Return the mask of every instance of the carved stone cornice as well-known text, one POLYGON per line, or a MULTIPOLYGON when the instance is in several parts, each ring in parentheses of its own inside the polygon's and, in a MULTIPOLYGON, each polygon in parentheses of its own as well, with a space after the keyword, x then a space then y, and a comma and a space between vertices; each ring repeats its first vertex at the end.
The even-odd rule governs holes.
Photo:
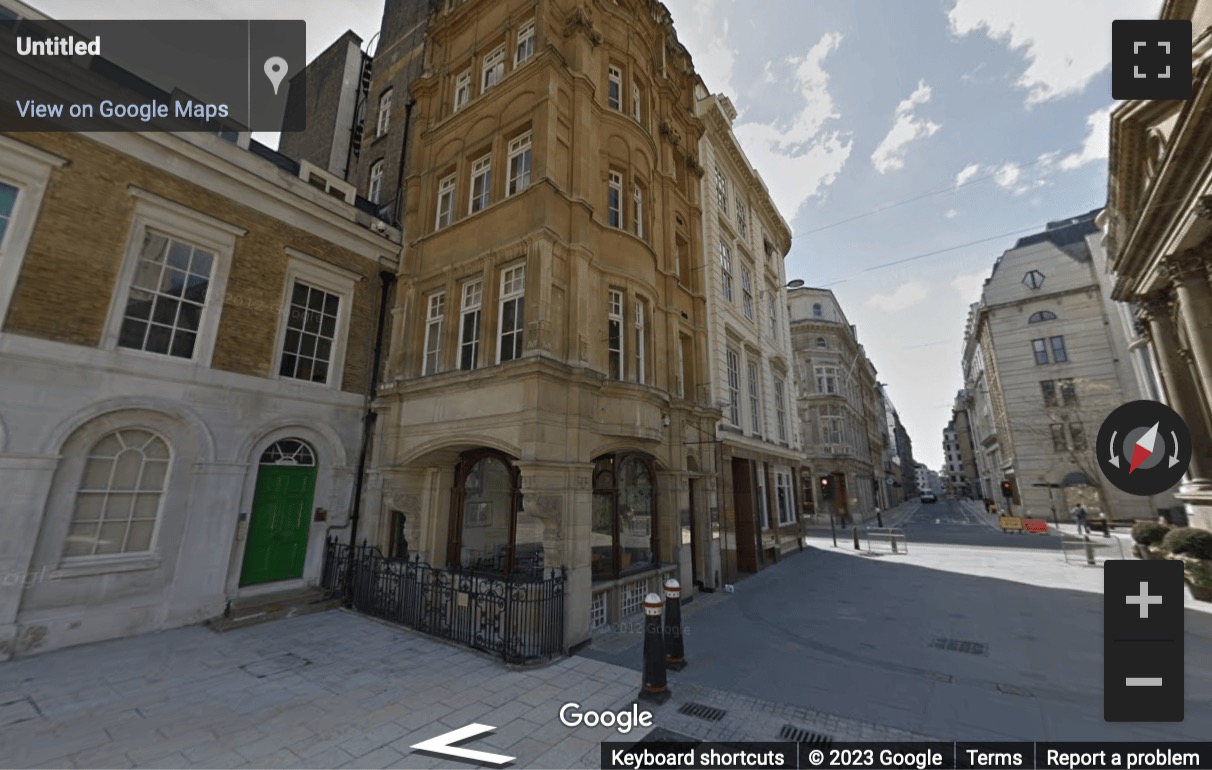
POLYGON ((1212 220, 1212 195, 1205 195, 1198 199, 1194 207, 1194 212, 1196 216, 1202 219, 1212 220))
POLYGON ((592 14, 584 4, 577 6, 569 15, 565 25, 564 38, 570 37, 578 32, 583 33, 593 46, 601 44, 604 36, 594 26, 592 14))
POLYGON ((1193 281, 1202 280, 1206 282, 1208 278, 1207 267, 1208 261, 1206 249, 1188 249, 1168 256, 1163 261, 1161 266, 1164 273, 1175 287, 1180 287, 1193 281))
POLYGON ((1152 322, 1164 319, 1168 317, 1173 299, 1167 291, 1160 291, 1144 296, 1137 304, 1137 316, 1148 331, 1152 322))

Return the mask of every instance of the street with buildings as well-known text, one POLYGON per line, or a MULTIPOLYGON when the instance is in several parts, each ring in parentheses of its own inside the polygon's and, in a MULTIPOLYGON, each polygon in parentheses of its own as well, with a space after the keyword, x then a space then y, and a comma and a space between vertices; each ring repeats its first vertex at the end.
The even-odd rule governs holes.
MULTIPOLYGON (((635 706, 643 683, 644 605, 681 588, 687 668, 669 672, 670 701, 646 704, 658 729, 694 740, 1141 740, 1200 740, 1212 716, 1212 584, 1212 554, 1185 553, 1186 722, 1112 725, 1103 721, 1103 564, 1154 554, 1128 534, 1136 521, 1212 530, 1212 165, 1212 0, 1166 1, 1162 18, 1192 21, 1194 94, 1189 101, 1123 100, 1110 114, 1107 203, 1088 211, 1054 211, 995 255, 961 329, 960 359, 928 359, 922 375, 949 406, 942 434, 913 436, 864 329, 829 284, 787 267, 797 233, 747 149, 736 103, 705 78, 660 1, 385 0, 373 47, 351 29, 307 63, 307 131, 283 132, 275 149, 240 128, 156 132, 3 131, 0 143, 0 767, 439 767, 449 763, 415 744, 475 722, 494 726, 474 747, 508 753, 520 767, 598 767, 600 742, 644 737, 560 720, 567 703, 619 712, 635 706), (1105 476, 1099 430, 1110 411, 1136 400, 1163 401, 1184 419, 1193 445, 1183 481, 1156 495, 1130 494, 1105 476), (1076 530, 1079 509, 1112 526, 1092 540, 1076 530), (921 448, 941 441, 943 464, 932 468, 921 448), (958 369, 963 387, 942 386, 941 368, 958 369)), ((61 65, 78 83, 166 95, 150 82, 74 59, 61 65)), ((49 23, 34 1, 0 0, 0 45, 49 23)))

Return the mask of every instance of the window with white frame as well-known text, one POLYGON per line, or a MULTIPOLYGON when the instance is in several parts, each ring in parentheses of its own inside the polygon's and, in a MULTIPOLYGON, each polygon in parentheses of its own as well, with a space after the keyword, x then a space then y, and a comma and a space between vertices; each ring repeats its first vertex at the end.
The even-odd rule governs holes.
POLYGON ((484 57, 482 68, 482 84, 481 93, 485 92, 492 87, 499 83, 504 74, 504 68, 505 50, 504 46, 500 46, 484 57))
POLYGON ((608 80, 607 99, 609 108, 615 110, 621 110, 622 76, 621 69, 612 65, 608 67, 608 80))
POLYGON ((635 355, 636 359, 635 374, 636 383, 647 384, 648 367, 647 362, 647 304, 644 299, 637 298, 635 305, 635 323, 634 327, 635 335, 635 355))
POLYGON ((733 302, 732 263, 732 256, 730 247, 725 242, 721 241, 720 246, 720 257, 721 269, 722 291, 724 299, 729 302, 733 302))
POLYGON ((524 314, 525 265, 518 265, 502 270, 498 326, 499 330, 497 358, 498 363, 514 360, 521 357, 523 344, 524 314))
POLYGON ((526 61, 533 55, 535 48, 535 22, 532 20, 526 22, 521 26, 517 35, 517 42, 515 50, 515 66, 519 65, 526 61))
POLYGON ((422 375, 438 373, 440 365, 442 332, 445 309, 445 292, 437 292, 428 296, 427 307, 422 375))
POLYGON ((470 97, 471 80, 472 74, 471 69, 467 69, 458 75, 455 82, 454 107, 456 111, 466 105, 470 97))
POLYGON ((825 445, 840 445, 843 441, 843 419, 840 405, 830 405, 817 407, 818 422, 820 433, 820 444, 825 445))
POLYGON ((748 239, 748 223, 749 225, 748 210, 746 204, 740 200, 739 195, 736 205, 736 222, 739 235, 743 239, 748 239))
POLYGON ((632 115, 636 121, 642 121, 642 89, 638 83, 632 83, 632 115))
POLYGON ((790 473, 776 470, 775 475, 776 496, 778 512, 779 525, 794 524, 795 514, 794 503, 791 492, 791 477, 790 473))
POLYGON ((633 226, 636 237, 644 238, 643 225, 643 193, 641 188, 637 183, 633 187, 633 226))
POLYGON ((621 380, 624 375, 624 360, 623 356, 624 336, 623 330, 624 316, 624 306, 623 293, 618 290, 610 290, 608 298, 609 302, 608 319, 608 363, 609 375, 611 379, 621 380))
POLYGON ((146 553, 152 551, 155 532, 161 509, 171 457, 169 446, 164 439, 148 430, 133 427, 114 431, 102 437, 89 451, 76 495, 63 553, 65 560, 119 554, 146 553))
POLYGON ((471 185, 469 205, 469 213, 473 214, 482 210, 488 206, 491 182, 491 155, 485 155, 473 162, 471 172, 471 185))
POLYGON ((761 402, 761 393, 759 369, 757 363, 753 361, 747 361, 748 392, 751 422, 751 432, 760 437, 764 433, 760 406, 761 402))
POLYGON ((384 135, 388 132, 390 125, 392 98, 392 89, 388 89, 382 93, 379 102, 376 132, 376 136, 380 137, 384 135))
POLYGON ((371 203, 376 204, 380 203, 384 171, 384 160, 377 160, 371 167, 369 175, 369 180, 367 198, 371 203))
POLYGON ((127 297, 117 343, 121 347, 189 359, 194 358, 197 339, 208 300, 215 267, 215 255, 212 251, 157 231, 146 230, 127 297))
POLYGON ((838 372, 838 368, 834 366, 816 366, 815 371, 818 394, 834 394, 838 393, 837 384, 838 372))
POLYGON ((510 196, 522 191, 528 187, 530 180, 532 152, 531 141, 532 133, 528 131, 510 142, 508 148, 508 174, 506 195, 510 196))
POLYGON ((721 169, 717 167, 715 171, 717 201, 723 212, 726 213, 728 208, 728 184, 727 179, 721 169))
POLYGON ((741 268, 742 295, 743 301, 743 311, 746 318, 753 320, 754 316, 751 272, 748 266, 743 264, 741 268))
POLYGON ((784 386, 784 381, 778 378, 774 378, 774 389, 776 412, 776 421, 779 441, 786 443, 788 439, 784 386))
POLYGON ((608 175, 608 223, 610 227, 621 228, 622 224, 621 204, 623 184, 621 174, 611 170, 608 175))
POLYGON ((729 420, 735 426, 740 427, 741 423, 740 401, 739 356, 735 351, 729 348, 726 352, 727 382, 729 402, 729 420))
POLYGON ((450 225, 453 221, 456 177, 453 173, 441 179, 439 183, 436 216, 435 229, 441 229, 450 225))
POLYGON ((292 284, 278 373, 281 377, 325 384, 329 382, 341 317, 341 299, 339 295, 296 279, 292 284))
POLYGON ((481 328, 483 283, 482 279, 470 280, 463 285, 461 305, 459 366, 461 370, 468 371, 473 370, 478 367, 481 328))

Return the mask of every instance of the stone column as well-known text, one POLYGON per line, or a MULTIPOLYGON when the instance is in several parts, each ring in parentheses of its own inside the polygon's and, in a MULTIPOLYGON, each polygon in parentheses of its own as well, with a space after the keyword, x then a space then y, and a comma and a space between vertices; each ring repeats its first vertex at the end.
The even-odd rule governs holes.
POLYGON ((1200 390, 1201 401, 1206 408, 1212 396, 1212 335, 1208 319, 1212 318, 1212 290, 1205 265, 1207 257, 1212 255, 1191 250, 1171 256, 1164 265, 1175 294, 1178 320, 1185 332, 1192 359, 1192 374, 1200 390))
POLYGON ((1163 296, 1154 296, 1141 303, 1140 316, 1146 326, 1157 356, 1161 384, 1168 403, 1186 422, 1191 433, 1193 445, 1192 456, 1181 492, 1212 492, 1212 481, 1208 475, 1211 441, 1207 419, 1189 369, 1181 354, 1177 332, 1170 314, 1170 302, 1163 296))

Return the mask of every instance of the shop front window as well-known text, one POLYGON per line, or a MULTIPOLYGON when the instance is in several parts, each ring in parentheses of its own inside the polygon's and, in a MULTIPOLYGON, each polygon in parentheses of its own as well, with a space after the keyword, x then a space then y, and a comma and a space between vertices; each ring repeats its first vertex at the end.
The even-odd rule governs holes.
POLYGON ((654 467, 650 458, 638 455, 610 455, 597 460, 595 464, 591 555, 593 579, 607 579, 654 566, 657 562, 657 515, 654 467))
POLYGON ((527 578, 541 576, 544 567, 542 522, 529 515, 522 509, 519 489, 520 475, 507 456, 488 450, 465 453, 456 467, 455 493, 452 497, 452 528, 447 566, 479 572, 527 578))

